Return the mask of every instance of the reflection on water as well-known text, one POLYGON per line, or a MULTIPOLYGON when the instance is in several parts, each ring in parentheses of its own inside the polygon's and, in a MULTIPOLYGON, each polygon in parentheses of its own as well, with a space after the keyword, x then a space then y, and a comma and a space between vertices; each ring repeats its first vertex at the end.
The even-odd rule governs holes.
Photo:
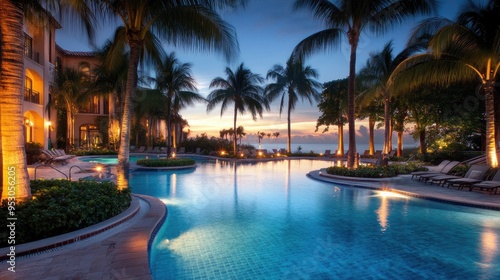
POLYGON ((156 196, 166 202, 168 209, 168 219, 158 234, 150 252, 151 269, 155 279, 422 279, 500 279, 500 258, 499 254, 500 216, 498 212, 463 207, 399 196, 389 192, 379 192, 319 182, 306 177, 307 172, 329 166, 332 162, 303 160, 285 160, 273 162, 259 162, 248 164, 219 161, 202 162, 194 172, 136 172, 130 177, 133 192, 156 196))

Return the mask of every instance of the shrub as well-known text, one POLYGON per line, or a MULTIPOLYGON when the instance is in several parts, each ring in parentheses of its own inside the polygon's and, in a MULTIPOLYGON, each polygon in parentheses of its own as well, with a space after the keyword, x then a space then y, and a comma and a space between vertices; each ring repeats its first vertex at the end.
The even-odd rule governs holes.
POLYGON ((408 174, 415 171, 422 171, 426 169, 422 167, 417 165, 407 164, 409 165, 397 164, 392 164, 387 166, 361 166, 356 169, 349 169, 345 167, 341 167, 335 166, 330 167, 326 170, 328 174, 335 175, 351 177, 370 178, 383 178, 394 177, 401 174, 408 174))
POLYGON ((43 148, 42 144, 35 142, 29 142, 25 144, 26 157, 27 163, 28 164, 33 164, 37 162, 41 153, 41 151, 39 151, 43 148))
POLYGON ((95 149, 89 150, 79 149, 81 150, 76 150, 71 153, 78 156, 102 155, 117 155, 117 151, 105 149, 95 149))
POLYGON ((137 161, 137 164, 142 166, 151 167, 168 167, 185 166, 195 165, 195 160, 188 158, 162 158, 160 159, 142 159, 137 161))
MULTIPOLYGON (((119 214, 129 207, 131 198, 129 189, 119 191, 113 182, 94 182, 90 181, 72 182, 65 180, 35 180, 30 182, 34 199, 17 204, 15 213, 17 217, 16 228, 16 245, 70 232, 96 224, 119 214)), ((6 221, 8 216, 7 200, 4 200, 0 212, 0 218, 6 221)), ((1 247, 7 246, 7 231, 0 231, 1 247)))

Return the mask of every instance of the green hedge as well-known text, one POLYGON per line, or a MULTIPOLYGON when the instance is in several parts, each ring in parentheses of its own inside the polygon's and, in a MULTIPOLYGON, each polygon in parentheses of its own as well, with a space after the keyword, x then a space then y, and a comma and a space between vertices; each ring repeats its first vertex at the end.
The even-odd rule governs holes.
MULTIPOLYGON (((120 214, 129 207, 131 199, 130 189, 119 191, 113 182, 93 182, 89 181, 73 182, 65 180, 34 180, 31 184, 33 199, 16 205, 15 213, 17 218, 16 225, 16 245, 66 233, 90 226, 120 214)), ((0 212, 0 218, 6 222, 8 215, 7 200, 4 200, 0 212)), ((0 231, 0 247, 7 246, 7 231, 0 231)))
POLYGON ((87 150, 81 149, 83 150, 76 150, 71 153, 77 156, 82 156, 101 155, 117 155, 117 151, 105 149, 99 149, 87 150))
POLYGON ((397 176, 401 174, 408 174, 415 171, 424 171, 427 169, 418 165, 410 164, 390 164, 392 165, 375 167, 373 166, 361 166, 356 169, 349 169, 345 167, 341 167, 335 166, 330 167, 326 170, 328 174, 335 175, 351 177, 368 178, 384 178, 393 177, 397 176))
POLYGON ((196 161, 190 158, 161 158, 159 159, 142 159, 137 161, 137 164, 142 166, 149 167, 168 167, 187 166, 194 165, 196 161))

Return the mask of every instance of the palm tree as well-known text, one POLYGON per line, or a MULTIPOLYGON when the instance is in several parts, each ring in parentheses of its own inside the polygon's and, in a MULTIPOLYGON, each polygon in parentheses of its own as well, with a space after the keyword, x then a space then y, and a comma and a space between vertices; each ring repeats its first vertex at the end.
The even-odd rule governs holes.
POLYGON ((483 6, 479 6, 471 2, 463 6, 456 22, 441 18, 433 18, 421 23, 412 35, 410 43, 417 41, 424 36, 429 34, 433 35, 429 43, 429 52, 413 56, 401 63, 395 71, 390 81, 395 89, 402 90, 416 88, 424 84, 447 85, 454 82, 471 81, 479 79, 481 83, 481 89, 485 96, 486 140, 486 153, 487 163, 494 168, 498 166, 495 130, 494 88, 500 67, 500 21, 500 4, 498 0, 490 0, 483 6))
POLYGON ((427 41, 423 41, 411 45, 406 48, 395 57, 393 55, 392 40, 385 45, 381 51, 370 54, 365 66, 360 70, 360 74, 362 77, 362 83, 365 89, 362 93, 365 99, 371 100, 382 99, 384 106, 384 142, 383 153, 388 154, 392 149, 392 133, 393 123, 391 114, 394 109, 391 105, 391 102, 397 92, 392 91, 388 84, 390 76, 396 67, 404 60, 412 55, 425 49, 427 41))
POLYGON ((290 57, 287 62, 285 68, 280 65, 273 66, 271 70, 268 71, 267 78, 275 79, 275 82, 267 85, 265 89, 266 98, 271 102, 281 95, 280 102, 280 116, 285 105, 285 100, 288 99, 287 110, 288 137, 287 140, 287 152, 291 154, 291 113, 294 109, 300 96, 302 100, 307 99, 312 106, 313 101, 319 101, 319 93, 318 91, 321 86, 321 84, 315 80, 318 76, 317 71, 309 66, 304 66, 302 59, 294 60, 290 57))
POLYGON ((55 86, 52 93, 53 97, 48 105, 51 107, 56 107, 66 111, 67 121, 67 133, 66 150, 68 153, 70 149, 74 147, 74 126, 75 116, 78 112, 80 107, 84 105, 88 100, 89 95, 87 94, 85 90, 88 84, 87 74, 71 68, 66 68, 57 73, 55 84, 55 86))
POLYGON ((171 122, 172 116, 178 114, 181 109, 189 105, 193 105, 195 101, 206 101, 201 95, 195 92, 197 89, 195 85, 196 83, 191 73, 191 65, 188 63, 181 64, 176 57, 174 53, 170 53, 165 59, 162 64, 163 65, 158 66, 155 80, 157 89, 165 95, 166 99, 166 109, 165 111, 167 119, 167 157, 171 157, 171 151, 172 141, 171 137, 172 133, 172 124, 171 122))
POLYGON ((322 50, 336 45, 340 45, 342 37, 345 35, 351 48, 350 53, 349 78, 348 89, 348 112, 347 112, 349 127, 349 153, 347 163, 347 168, 356 168, 358 164, 356 158, 355 123, 355 91, 356 65, 357 49, 361 33, 367 28, 376 34, 380 34, 386 31, 389 27, 400 23, 405 19, 411 16, 419 14, 428 14, 436 11, 436 1, 432 0, 340 0, 335 4, 327 0, 296 0, 294 5, 295 9, 306 8, 312 11, 316 18, 325 23, 326 29, 318 32, 302 40, 294 49, 293 55, 300 58, 309 55, 318 50, 322 50))
POLYGON ((319 110, 323 114, 317 119, 316 132, 322 124, 327 127, 323 131, 323 133, 328 131, 330 125, 336 125, 338 129, 338 141, 337 156, 344 156, 343 126, 347 121, 346 115, 347 111, 347 79, 342 79, 325 83, 323 92, 321 94, 321 99, 318 105, 319 110))
POLYGON ((119 189, 128 188, 129 184, 129 149, 132 99, 136 98, 135 91, 137 84, 137 73, 138 65, 141 59, 150 58, 160 64, 162 53, 159 39, 165 39, 169 44, 186 46, 198 50, 212 50, 221 51, 228 60, 234 57, 238 50, 234 29, 229 25, 217 14, 217 10, 227 7, 235 7, 243 1, 237 0, 216 0, 210 1, 192 0, 188 1, 166 0, 155 0, 147 1, 125 0, 120 1, 108 0, 99 1, 103 13, 120 19, 123 25, 116 30, 115 45, 118 50, 126 44, 129 48, 129 63, 122 121, 121 125, 120 146, 118 154, 117 177, 117 184, 119 189))
MULTIPOLYGON (((16 202, 31 198, 29 177, 27 168, 23 134, 19 129, 23 125, 22 102, 22 91, 24 79, 24 49, 23 24, 25 19, 29 22, 48 23, 49 18, 43 7, 48 0, 0 0, 0 63, 2 70, 0 77, 0 95, 2 99, 0 107, 0 156, 1 166, 10 171, 15 170, 15 186, 9 185, 9 178, 3 170, 0 178, 2 182, 1 199, 9 198, 8 191, 14 191, 16 202)), ((51 1, 50 7, 54 7, 58 11, 64 10, 69 17, 82 22, 84 27, 94 27, 92 14, 88 12, 86 1, 77 0, 71 1, 51 1)), ((92 30, 88 29, 89 38, 92 34, 92 30)))
MULTIPOLYGON (((211 92, 208 96, 207 112, 213 110, 216 105, 221 103, 221 117, 229 104, 234 104, 234 113, 233 132, 237 131, 237 116, 238 112, 243 115, 248 110, 251 114, 253 120, 256 120, 257 113, 262 118, 263 109, 270 110, 268 101, 263 95, 263 89, 259 84, 263 82, 263 78, 259 75, 253 73, 241 63, 239 67, 234 72, 229 68, 225 69, 227 79, 217 77, 211 81, 210 88, 218 88, 211 92)), ((237 148, 236 133, 233 133, 233 153, 237 156, 237 148)))
POLYGON ((236 133, 239 138, 240 142, 240 146, 241 146, 241 142, 243 137, 247 135, 246 134, 244 131, 244 127, 242 126, 238 126, 236 132, 236 133))
POLYGON ((97 56, 100 62, 93 71, 95 77, 92 84, 89 88, 89 92, 92 94, 107 94, 108 96, 112 96, 111 100, 114 104, 113 115, 109 116, 110 137, 115 149, 119 146, 117 129, 121 127, 121 118, 123 110, 123 98, 124 100, 129 55, 124 49, 121 56, 117 56, 110 52, 113 45, 112 41, 108 41, 102 48, 96 51, 97 56))

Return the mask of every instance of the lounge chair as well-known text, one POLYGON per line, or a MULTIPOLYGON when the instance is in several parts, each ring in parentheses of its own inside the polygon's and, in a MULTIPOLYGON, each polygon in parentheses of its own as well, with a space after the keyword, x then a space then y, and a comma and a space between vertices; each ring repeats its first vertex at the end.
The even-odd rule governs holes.
POLYGON ((68 156, 60 156, 55 153, 55 152, 43 149, 41 149, 41 152, 44 157, 43 161, 47 164, 56 163, 60 163, 64 165, 68 163, 67 161, 72 157, 68 156))
POLYGON ((475 183, 479 183, 483 180, 485 175, 490 168, 490 166, 486 165, 472 165, 464 176, 463 178, 454 179, 446 180, 447 187, 457 187, 462 190, 465 186, 469 186, 475 183))
POLYGON ((331 151, 332 150, 329 149, 325 150, 324 155, 326 157, 330 157, 331 155, 331 151))
POLYGON ((365 150, 363 154, 363 156, 368 157, 372 156, 370 154, 370 150, 365 150))
MULTIPOLYGON (((427 182, 432 183, 436 183, 439 185, 444 187, 444 186, 447 182, 448 181, 454 179, 461 179, 468 178, 471 176, 475 176, 479 175, 484 176, 484 174, 489 168, 489 166, 481 165, 472 165, 468 170, 464 176, 448 175, 440 175, 428 178, 427 182), (482 175, 477 172, 482 172, 482 175)), ((482 180, 478 180, 479 183, 482 180)))
POLYGON ((184 154, 185 152, 185 147, 180 147, 177 153, 178 154, 184 154))
POLYGON ((478 183, 472 184, 469 187, 469 191, 471 191, 474 189, 485 190, 489 191, 490 194, 493 194, 493 191, 496 195, 498 189, 500 188, 500 169, 498 169, 492 179, 488 181, 483 181, 478 183))
POLYGON ((157 147, 159 146, 155 147, 149 152, 152 153, 159 153, 159 147, 157 147))
POLYGON ((62 149, 57 149, 53 150, 55 154, 56 154, 61 157, 68 157, 66 158, 70 159, 75 157, 75 155, 70 155, 66 154, 66 152, 62 149))
POLYGON ((453 168, 459 164, 459 162, 457 161, 450 161, 441 171, 437 172, 427 172, 426 174, 422 174, 418 175, 419 179, 417 180, 426 182, 431 178, 437 176, 443 175, 447 175, 453 168))
POLYGON ((143 152, 147 153, 151 153, 153 149, 153 147, 152 146, 148 146, 146 150, 143 152))
POLYGON ((411 176, 412 180, 414 177, 419 177, 420 175, 427 174, 430 172, 441 172, 446 165, 451 162, 448 160, 444 160, 439 164, 440 165, 427 167, 428 169, 428 171, 419 171, 413 172, 411 173, 412 177, 411 176))
POLYGON ((145 146, 141 146, 136 152, 138 153, 142 153, 145 152, 145 146))
POLYGON ((387 156, 390 158, 390 157, 394 157, 396 154, 396 150, 393 150, 389 152, 387 156))

